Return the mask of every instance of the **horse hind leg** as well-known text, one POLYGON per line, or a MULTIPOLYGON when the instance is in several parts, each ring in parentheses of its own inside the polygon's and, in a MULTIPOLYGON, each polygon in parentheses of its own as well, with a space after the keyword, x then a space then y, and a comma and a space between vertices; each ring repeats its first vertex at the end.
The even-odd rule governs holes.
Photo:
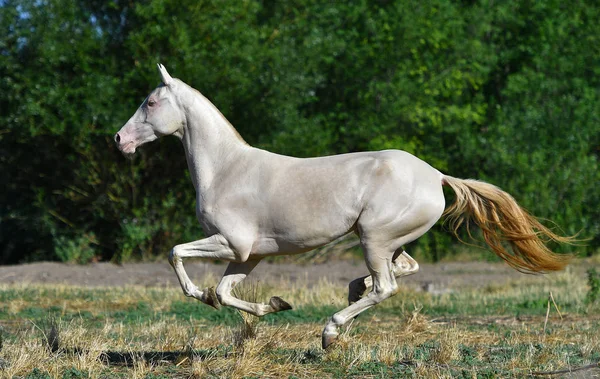
MULTIPOLYGON (((417 223, 400 221, 395 225, 389 225, 383 229, 374 224, 368 225, 368 228, 363 225, 359 230, 365 259, 371 278, 371 284, 367 278, 361 278, 363 285, 372 284, 372 288, 369 293, 341 311, 333 315, 327 323, 322 334, 322 346, 327 349, 339 336, 338 328, 364 311, 397 293, 396 275, 403 276, 406 267, 412 267, 408 272, 418 270, 418 265, 408 254, 404 255, 401 247, 406 244, 415 240, 429 230, 439 218, 443 210, 443 203, 441 202, 431 207, 429 216, 424 212, 417 213, 421 222, 417 223), (401 237, 390 240, 385 239, 386 234, 391 235, 398 235, 399 230, 404 232, 401 237), (386 254, 386 246, 392 245, 395 249, 386 254), (404 260, 408 261, 407 265, 403 264, 404 260), (401 255, 403 259, 398 260, 401 255)), ((359 285, 356 290, 350 289, 353 294, 359 293, 361 289, 359 285)))
MULTIPOLYGON (((393 267, 393 272, 396 279, 417 273, 419 270, 419 264, 407 253, 400 247, 394 254, 392 259, 393 267)), ((364 294, 367 289, 372 287, 373 283, 371 274, 363 277, 360 277, 350 282, 349 286, 348 299, 349 304, 352 304, 360 299, 364 294)))
POLYGON ((242 263, 230 262, 216 290, 216 295, 220 303, 226 306, 230 306, 257 316, 262 316, 266 314, 271 313, 293 309, 292 306, 281 298, 275 296, 270 299, 269 304, 255 303, 239 299, 232 295, 232 291, 235 286, 245 279, 250 272, 251 272, 261 260, 250 260, 242 263))
POLYGON ((372 278, 372 289, 370 293, 344 309, 336 313, 330 318, 325 327, 322 334, 322 346, 324 349, 331 345, 337 338, 339 334, 338 329, 355 316, 388 298, 394 295, 397 291, 397 283, 393 271, 392 254, 381 254, 381 249, 373 247, 362 245, 365 252, 365 260, 372 278))

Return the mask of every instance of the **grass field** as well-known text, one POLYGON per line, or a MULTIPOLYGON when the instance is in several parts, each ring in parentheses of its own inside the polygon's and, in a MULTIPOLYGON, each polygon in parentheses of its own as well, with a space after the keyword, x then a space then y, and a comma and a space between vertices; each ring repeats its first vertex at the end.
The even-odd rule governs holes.
MULTIPOLYGON (((346 288, 323 282, 309 289, 289 283, 266 286, 247 285, 240 290, 239 297, 265 301, 272 295, 279 295, 294 305, 294 310, 268 316, 259 321, 230 309, 215 310, 183 296, 179 288, 94 288, 48 285, 0 285, 0 321, 2 341, 0 351, 0 376, 32 378, 83 378, 326 377, 520 377, 562 370, 575 370, 582 377, 600 376, 600 369, 591 367, 600 361, 600 300, 590 301, 590 282, 587 276, 568 271, 545 279, 530 277, 496 286, 488 286, 435 295, 415 290, 404 290, 388 301, 364 313, 347 327, 337 343, 325 352, 320 349, 320 335, 327 317, 345 305, 346 288), (548 299, 551 291, 556 305, 548 299)), ((206 284, 215 284, 216 278, 206 278, 206 284)))

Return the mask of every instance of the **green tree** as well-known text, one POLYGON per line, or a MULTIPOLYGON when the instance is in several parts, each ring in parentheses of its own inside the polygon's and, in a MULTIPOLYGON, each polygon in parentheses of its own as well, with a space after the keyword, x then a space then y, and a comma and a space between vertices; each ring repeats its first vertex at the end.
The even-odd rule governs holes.
POLYGON ((485 130, 466 130, 460 137, 461 146, 465 146, 465 158, 480 162, 481 176, 496 183, 515 195, 531 212, 541 217, 552 219, 569 235, 582 231, 581 236, 596 238, 586 247, 589 254, 597 248, 599 226, 596 184, 600 178, 598 167, 598 146, 600 135, 600 89, 598 61, 600 54, 597 23, 593 21, 600 15, 598 7, 580 2, 567 6, 560 2, 507 2, 480 15, 490 26, 488 43, 494 47, 497 63, 486 85, 487 89, 484 93, 489 112, 485 130))
MULTIPOLYGON (((457 2, 430 0, 417 3, 389 1, 328 2, 301 0, 291 2, 158 0, 139 2, 42 0, 7 0, 0 2, 0 176, 4 189, 0 194, 0 263, 39 259, 88 260, 93 258, 124 260, 163 254, 174 244, 199 238, 202 234, 194 215, 194 195, 179 141, 169 137, 141 149, 133 160, 124 159, 116 150, 111 138, 158 81, 154 65, 158 62, 209 97, 250 144, 284 154, 310 156, 374 149, 398 148, 411 152, 452 176, 481 178, 503 187, 535 215, 554 220, 569 234, 582 230, 582 237, 592 237, 587 247, 576 250, 594 253, 600 245, 600 196, 597 190, 600 137, 599 116, 600 6, 594 2, 563 3, 556 1, 457 2)), ((420 248, 436 260, 452 252, 451 239, 439 226, 419 241, 420 248)))

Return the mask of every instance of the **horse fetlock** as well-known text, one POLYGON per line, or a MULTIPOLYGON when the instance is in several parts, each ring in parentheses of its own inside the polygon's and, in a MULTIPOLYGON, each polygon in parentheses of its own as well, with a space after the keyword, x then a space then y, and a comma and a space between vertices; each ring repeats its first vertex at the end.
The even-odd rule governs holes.
POLYGON ((270 313, 274 313, 275 311, 270 305, 259 303, 257 303, 254 308, 256 309, 255 312, 249 312, 251 313, 258 317, 261 317, 265 315, 270 313))
POLYGON ((338 326, 339 327, 343 326, 347 321, 347 318, 344 317, 336 313, 331 317, 330 322, 331 323, 336 326, 336 330, 338 326))
POLYGON ((185 296, 190 297, 196 297, 196 294, 197 296, 199 291, 198 287, 192 284, 186 284, 188 285, 184 285, 182 289, 185 296))

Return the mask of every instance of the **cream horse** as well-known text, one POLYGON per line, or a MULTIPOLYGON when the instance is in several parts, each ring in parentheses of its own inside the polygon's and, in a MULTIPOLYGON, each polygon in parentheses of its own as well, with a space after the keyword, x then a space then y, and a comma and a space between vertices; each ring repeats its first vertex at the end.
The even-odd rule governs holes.
POLYGON ((396 278, 417 272, 420 266, 401 247, 428 231, 444 214, 450 217, 455 235, 460 224, 472 221, 482 229, 485 240, 494 252, 519 271, 532 273, 560 270, 567 264, 567 257, 552 253, 539 237, 569 243, 570 238, 556 235, 519 207, 511 196, 494 186, 480 181, 459 179, 443 174, 425 162, 406 152, 397 150, 366 152, 302 159, 280 155, 249 146, 213 104, 200 93, 180 80, 171 77, 165 68, 158 64, 162 84, 152 91, 136 112, 114 137, 118 147, 124 154, 133 154, 138 146, 166 135, 175 135, 182 141, 197 200, 196 214, 208 238, 175 246, 170 253, 169 259, 185 295, 217 308, 220 304, 233 307, 257 316, 290 309, 290 305, 279 297, 272 297, 267 304, 244 301, 233 296, 232 289, 245 278, 264 257, 302 253, 324 245, 348 233, 355 233, 359 236, 369 275, 352 281, 349 287, 349 306, 333 315, 327 322, 322 335, 322 347, 327 348, 339 335, 338 329, 358 314, 392 296, 398 291, 396 278), (217 288, 199 289, 189 278, 182 263, 185 258, 221 259, 230 262, 217 288), (451 187, 456 195, 456 202, 445 210, 443 185, 451 187), (369 286, 372 291, 363 296, 369 286))

